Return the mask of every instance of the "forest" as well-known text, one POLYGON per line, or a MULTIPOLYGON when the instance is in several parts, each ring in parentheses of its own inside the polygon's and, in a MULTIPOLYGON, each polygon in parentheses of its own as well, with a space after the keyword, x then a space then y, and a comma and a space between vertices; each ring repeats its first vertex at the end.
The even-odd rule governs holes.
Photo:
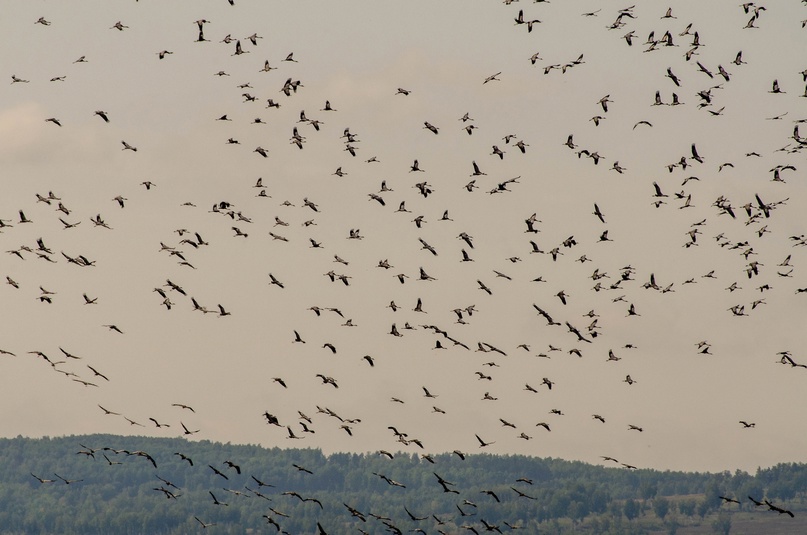
POLYGON ((79 534, 282 533, 297 534, 398 533, 471 533, 517 531, 521 533, 686 533, 691 526, 707 527, 707 532, 730 533, 733 518, 783 522, 794 528, 801 519, 807 485, 807 464, 783 464, 748 472, 694 473, 635 469, 605 459, 606 466, 548 458, 455 452, 433 455, 386 452, 324 454, 318 449, 284 449, 169 438, 105 435, 0 439, 0 534, 79 534))

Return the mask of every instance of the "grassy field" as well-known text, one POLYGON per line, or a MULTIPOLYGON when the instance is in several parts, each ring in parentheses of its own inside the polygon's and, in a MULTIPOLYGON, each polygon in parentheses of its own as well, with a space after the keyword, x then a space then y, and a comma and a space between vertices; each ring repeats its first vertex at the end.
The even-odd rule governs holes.
MULTIPOLYGON (((757 512, 739 512, 730 514, 731 524, 730 534, 735 535, 790 535, 807 533, 807 515, 796 514, 795 518, 761 510, 757 512)), ((678 535, 689 535, 712 534, 716 533, 713 527, 713 522, 717 519, 717 515, 709 515, 703 521, 699 520, 697 525, 679 527, 676 533, 678 535)), ((650 532, 655 534, 667 534, 669 530, 663 529, 650 532)))
MULTIPOLYGON (((687 516, 672 510, 663 522, 651 509, 646 508, 643 513, 632 521, 632 526, 640 531, 655 535, 667 535, 671 533, 678 535, 699 535, 724 533, 726 520, 730 525, 729 534, 734 535, 784 535, 807 534, 807 511, 802 504, 795 505, 791 503, 787 508, 794 513, 794 517, 768 510, 764 505, 754 509, 738 510, 735 504, 726 504, 718 511, 709 513, 702 519, 698 516, 687 516), (677 522, 676 529, 671 528, 677 522)), ((574 527, 571 522, 561 522, 562 532, 597 533, 602 532, 602 526, 590 518, 574 527)), ((666 496, 672 504, 685 500, 702 500, 704 495, 666 496)), ((619 532, 619 528, 611 525, 611 533, 619 532)), ((622 528, 628 529, 629 523, 623 520, 622 528)))

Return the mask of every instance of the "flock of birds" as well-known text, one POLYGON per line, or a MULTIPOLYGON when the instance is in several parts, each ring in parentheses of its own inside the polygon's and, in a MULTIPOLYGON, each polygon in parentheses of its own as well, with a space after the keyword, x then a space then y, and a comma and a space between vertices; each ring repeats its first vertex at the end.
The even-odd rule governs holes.
MULTIPOLYGON (((632 62, 655 61, 646 76, 661 88, 636 103, 610 77, 596 83, 600 96, 580 104, 592 117, 552 128, 553 146, 500 129, 486 103, 449 119, 428 105, 427 85, 391 84, 379 98, 399 116, 412 116, 405 138, 418 141, 399 148, 409 165, 387 164, 400 158, 383 145, 396 142, 399 129, 387 140, 350 125, 355 102, 342 102, 299 74, 307 59, 300 53, 269 50, 259 32, 240 38, 208 19, 190 20, 173 48, 137 52, 161 64, 181 62, 188 44, 221 64, 204 63, 220 104, 199 129, 221 153, 189 158, 243 162, 247 170, 267 162, 260 174, 244 178, 239 170, 215 187, 194 186, 194 199, 170 186, 170 176, 113 184, 121 193, 90 209, 72 178, 34 192, 14 191, 17 207, 0 215, 0 240, 4 241, 5 300, 40 315, 43 308, 63 306, 64 315, 79 318, 95 307, 131 320, 99 322, 90 332, 102 341, 83 348, 25 334, 25 325, 4 337, 2 352, 6 358, 35 356, 64 378, 90 390, 102 425, 117 417, 127 432, 206 436, 190 403, 164 403, 174 411, 145 417, 137 406, 111 407, 104 396, 127 378, 111 374, 102 353, 123 350, 115 336, 149 338, 128 307, 203 340, 205 331, 226 335, 229 325, 202 323, 212 316, 231 324, 233 338, 244 334, 234 326, 262 307, 246 301, 271 302, 281 328, 263 324, 255 338, 274 344, 260 370, 268 394, 266 407, 249 409, 247 419, 268 424, 265 443, 322 446, 334 440, 360 450, 363 440, 409 451, 432 463, 435 445, 420 432, 450 432, 434 442, 455 441, 459 458, 472 451, 507 452, 523 443, 540 444, 565 427, 564 415, 601 426, 617 425, 625 434, 609 442, 633 453, 654 422, 630 420, 613 406, 591 398, 587 415, 563 406, 591 384, 574 384, 578 373, 591 373, 611 393, 630 388, 625 405, 637 404, 665 379, 645 363, 652 353, 649 317, 670 307, 689 315, 688 298, 710 318, 717 302, 725 332, 758 330, 803 308, 796 271, 807 236, 794 228, 800 206, 798 178, 807 141, 799 132, 798 97, 807 96, 807 72, 782 72, 751 98, 780 105, 781 113, 759 118, 754 107, 731 109, 756 82, 748 71, 765 60, 763 46, 754 37, 782 7, 743 3, 727 19, 748 19, 731 31, 755 46, 718 58, 711 51, 720 39, 676 8, 603 7, 574 15, 632 62), (746 150, 724 146, 693 128, 678 132, 649 175, 631 136, 653 137, 675 110, 705 125, 743 114, 747 129, 782 124, 773 147, 746 150), (138 305, 94 289, 93 281, 122 276, 103 264, 115 265, 116 229, 135 229, 148 220, 151 231, 142 239, 154 253, 128 269, 158 272, 149 288, 128 285, 138 305), (540 166, 551 159, 593 181, 568 185, 566 178, 547 178, 540 166), (262 280, 243 280, 251 271, 234 270, 233 280, 205 287, 235 263, 261 263, 262 280), (659 257, 672 259, 649 269, 647 244, 660 240, 659 257), (464 163, 440 161, 441 151, 475 142, 459 152, 464 163), (743 162, 751 169, 770 168, 765 179, 745 176, 743 162), (647 221, 626 222, 631 211, 647 215, 647 221), (557 189, 560 209, 544 200, 557 189), (692 271, 713 259, 720 267, 692 271), (242 300, 238 284, 254 286, 242 300), (629 126, 601 134, 612 123, 625 125, 629 126), (645 238, 655 226, 662 238, 645 238), (87 287, 68 286, 77 276, 87 287)), ((130 134, 115 125, 122 110, 87 107, 75 121, 105 140, 133 171, 158 148, 135 127, 130 134)), ((94 61, 78 52, 66 75, 17 64, 4 94, 22 98, 34 85, 47 103, 94 61)), ((592 68, 589 50, 550 64, 539 52, 524 53, 518 76, 530 76, 536 88, 560 75, 569 80, 592 68)), ((552 5, 508 7, 504 16, 536 41, 558 11, 552 5)), ((38 123, 66 139, 77 134, 66 110, 50 104, 38 123)), ((517 68, 482 74, 470 92, 497 97, 517 68)), ((718 342, 682 330, 689 358, 721 358, 718 342)), ((764 367, 807 368, 790 350, 761 344, 754 351, 768 351, 764 367)), ((755 433, 764 432, 765 423, 729 411, 729 425, 755 433)), ((46 15, 31 21, 43 32, 71 22, 46 15)), ((103 30, 116 35, 139 31, 135 24, 119 21, 103 30)), ((598 459, 630 470, 638 466, 598 453, 598 459)), ((170 499, 179 497, 169 481, 155 489, 170 499)), ((436 476, 445 493, 458 493, 453 484, 436 476)), ((469 531, 501 531, 483 521, 469 531)), ((346 505, 348 513, 362 521, 369 515, 346 505)), ((233 361, 247 375, 255 362, 233 361)), ((279 513, 266 518, 281 531, 279 513)), ((376 473, 393 487, 406 485, 376 473)), ((390 518, 386 529, 400 533, 390 518)))

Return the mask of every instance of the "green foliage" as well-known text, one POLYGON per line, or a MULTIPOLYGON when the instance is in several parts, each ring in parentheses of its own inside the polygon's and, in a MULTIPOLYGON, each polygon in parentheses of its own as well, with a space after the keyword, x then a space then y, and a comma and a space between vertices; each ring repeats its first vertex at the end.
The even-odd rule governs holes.
POLYGON ((731 528, 732 523, 729 515, 725 513, 721 513, 711 524, 712 530, 716 533, 724 535, 729 535, 731 528))
POLYGON ((691 498, 687 498, 678 502, 677 506, 678 510, 682 515, 690 517, 694 515, 698 504, 696 500, 691 498))
POLYGON ((164 534, 199 533, 276 533, 269 518, 290 533, 316 533, 319 521, 329 534, 356 533, 359 528, 371 533, 388 531, 383 519, 405 532, 413 530, 461 532, 463 524, 484 532, 483 518, 490 526, 517 525, 527 533, 566 533, 581 525, 593 533, 642 533, 650 522, 673 533, 678 522, 669 515, 674 504, 682 518, 721 509, 720 495, 771 499, 778 502, 796 495, 794 490, 807 472, 803 465, 782 465, 750 475, 746 473, 699 474, 593 466, 584 463, 520 456, 468 455, 464 461, 452 454, 436 454, 433 464, 412 453, 396 453, 392 459, 376 454, 339 453, 327 456, 317 449, 281 449, 165 438, 101 435, 34 439, 0 439, 0 534, 164 534), (699 495, 703 498, 667 499, 680 494, 699 495), (439 484, 436 474, 450 483, 446 493, 439 484), (350 513, 348 506, 363 514, 365 522, 350 513), (655 517, 641 515, 651 508, 650 496, 655 517), (426 520, 411 520, 404 507, 418 517, 426 520), (238 464, 240 474, 224 462, 238 464), (211 494, 227 505, 215 505, 211 494), (406 486, 388 484, 381 476, 406 486), (66 484, 55 475, 76 481, 66 484), (193 465, 179 456, 178 452, 193 460, 193 465), (200 521, 214 526, 202 528, 200 521), (312 472, 299 471, 295 464, 312 472))
POLYGON ((669 511, 670 503, 667 499, 663 497, 658 497, 653 502, 653 510, 656 516, 663 521, 669 511))
POLYGON ((697 503, 696 511, 698 515, 702 519, 706 518, 704 517, 714 508, 709 504, 713 501, 705 498, 697 503))
POLYGON ((680 526, 678 520, 674 518, 670 518, 665 522, 665 526, 667 530, 667 535, 676 535, 680 526))
POLYGON ((646 500, 651 499, 655 497, 658 491, 658 484, 655 478, 647 478, 642 481, 640 488, 641 497, 646 500))
POLYGON ((628 520, 632 520, 639 516, 641 512, 641 506, 639 502, 633 499, 630 499, 625 502, 623 509, 623 513, 628 520))

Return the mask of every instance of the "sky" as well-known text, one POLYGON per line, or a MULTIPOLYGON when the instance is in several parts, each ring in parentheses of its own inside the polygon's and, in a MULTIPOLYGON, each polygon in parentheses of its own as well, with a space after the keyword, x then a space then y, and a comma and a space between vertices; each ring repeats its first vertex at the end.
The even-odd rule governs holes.
POLYGON ((9 0, 0 24, 7 46, 0 48, 0 132, 2 277, 0 415, 3 436, 54 436, 89 433, 139 434, 336 451, 478 452, 554 457, 600 464, 604 455, 643 468, 696 471, 752 470, 782 462, 804 462, 807 440, 801 409, 807 396, 803 325, 805 187, 801 138, 793 134, 804 115, 805 4, 790 0, 747 12, 735 2, 649 2, 633 7, 609 1, 539 2, 258 2, 249 0, 64 2, 9 0), (399 443, 390 426, 424 443, 399 443), (277 416, 280 426, 268 425, 264 412, 277 416), (305 434, 300 412, 313 420, 305 434))

